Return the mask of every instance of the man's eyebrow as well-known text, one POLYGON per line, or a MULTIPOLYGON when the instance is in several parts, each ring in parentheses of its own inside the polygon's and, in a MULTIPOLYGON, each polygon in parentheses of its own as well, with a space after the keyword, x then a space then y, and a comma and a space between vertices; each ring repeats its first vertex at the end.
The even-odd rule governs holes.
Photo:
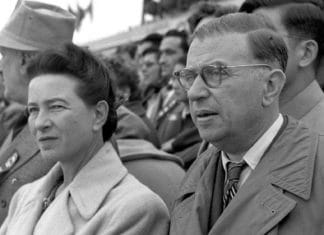
POLYGON ((185 67, 185 68, 190 69, 197 69, 201 68, 205 66, 211 65, 215 66, 219 65, 220 66, 228 66, 228 64, 223 61, 219 60, 214 60, 214 61, 206 63, 200 64, 196 66, 185 67))

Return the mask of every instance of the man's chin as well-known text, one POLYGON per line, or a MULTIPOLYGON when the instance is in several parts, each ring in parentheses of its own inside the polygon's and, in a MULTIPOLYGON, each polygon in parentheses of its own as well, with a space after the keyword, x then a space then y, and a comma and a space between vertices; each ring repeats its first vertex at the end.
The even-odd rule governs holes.
POLYGON ((165 79, 169 79, 171 76, 171 72, 170 74, 169 70, 162 70, 161 73, 162 78, 165 79))

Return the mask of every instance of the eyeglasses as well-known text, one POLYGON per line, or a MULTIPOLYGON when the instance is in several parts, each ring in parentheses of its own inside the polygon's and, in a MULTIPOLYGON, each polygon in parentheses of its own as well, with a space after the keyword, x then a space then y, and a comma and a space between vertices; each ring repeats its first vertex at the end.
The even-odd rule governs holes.
POLYGON ((246 65, 237 65, 233 66, 219 65, 206 65, 201 67, 199 73, 192 69, 185 68, 181 70, 174 72, 174 77, 178 80, 180 84, 185 90, 189 90, 193 84, 197 76, 199 75, 207 86, 211 88, 216 88, 220 86, 223 80, 232 76, 233 76, 234 69, 239 68, 260 67, 264 67, 272 70, 271 66, 267 64, 248 64, 246 65))

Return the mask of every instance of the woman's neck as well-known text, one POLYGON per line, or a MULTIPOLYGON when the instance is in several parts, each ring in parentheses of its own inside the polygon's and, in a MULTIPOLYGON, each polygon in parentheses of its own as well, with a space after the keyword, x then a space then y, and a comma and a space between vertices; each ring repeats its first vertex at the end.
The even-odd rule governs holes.
POLYGON ((104 142, 101 137, 101 139, 94 139, 94 140, 90 145, 87 152, 85 154, 84 152, 77 154, 80 156, 72 156, 72 161, 60 162, 63 171, 63 175, 64 179, 62 186, 63 189, 70 184, 78 173, 92 158, 102 147, 104 144, 104 142))

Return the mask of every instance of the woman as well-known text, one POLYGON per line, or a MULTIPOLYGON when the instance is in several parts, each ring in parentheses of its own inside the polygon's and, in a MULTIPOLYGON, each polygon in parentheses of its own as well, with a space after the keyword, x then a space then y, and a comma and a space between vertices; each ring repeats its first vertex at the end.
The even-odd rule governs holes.
POLYGON ((165 205, 160 198, 130 175, 122 164, 117 154, 109 140, 116 128, 116 111, 114 107, 115 98, 112 90, 109 71, 89 53, 69 43, 60 51, 48 51, 41 54, 29 65, 27 72, 30 78, 28 101, 29 125, 31 132, 34 136, 43 157, 54 159, 58 162, 45 177, 30 184, 24 186, 16 193, 11 202, 8 216, 0 230, 0 234, 18 234, 23 235, 36 234, 82 234, 86 235, 101 234, 167 234, 168 224, 168 213, 165 205))

